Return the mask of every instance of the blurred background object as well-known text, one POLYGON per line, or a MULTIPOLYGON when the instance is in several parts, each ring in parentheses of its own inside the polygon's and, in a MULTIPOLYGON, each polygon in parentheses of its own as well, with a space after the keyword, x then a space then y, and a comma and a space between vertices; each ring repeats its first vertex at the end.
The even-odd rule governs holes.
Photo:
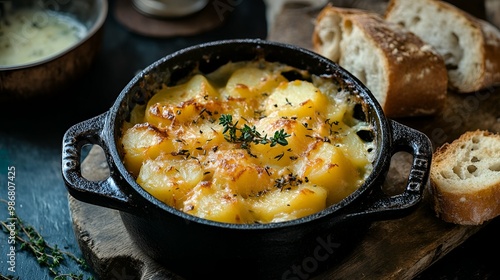
POLYGON ((234 10, 235 4, 241 3, 239 1, 227 0, 122 0, 116 2, 112 10, 114 15, 119 22, 130 31, 143 36, 159 38, 164 38, 178 36, 188 36, 197 35, 220 27, 226 20, 225 14, 234 10))
POLYGON ((56 94, 62 91, 76 81, 89 70, 100 48, 103 34, 102 27, 107 16, 108 6, 107 0, 87 0, 59 1, 52 3, 32 0, 24 1, 0 1, 0 43, 2 47, 1 52, 8 52, 8 58, 3 65, 0 57, 0 100, 10 100, 25 99, 56 94), (20 60, 11 60, 15 56, 20 60))
POLYGON ((197 12, 204 8, 207 4, 209 0, 133 0, 134 7, 141 12, 147 15, 155 16, 160 17, 181 17, 189 15, 197 12))

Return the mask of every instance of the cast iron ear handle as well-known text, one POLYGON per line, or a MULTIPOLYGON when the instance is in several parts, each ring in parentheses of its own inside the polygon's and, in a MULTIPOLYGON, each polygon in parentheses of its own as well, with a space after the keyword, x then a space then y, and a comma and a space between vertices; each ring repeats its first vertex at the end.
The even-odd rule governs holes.
POLYGON ((108 146, 103 139, 104 135, 103 131, 109 111, 107 112, 88 120, 84 121, 73 126, 67 130, 63 137, 62 150, 62 175, 69 193, 78 200, 110 208, 121 210, 131 209, 131 199, 119 188, 117 183, 123 180, 118 172, 116 172, 112 160, 108 158, 110 154, 108 146), (94 144, 98 145, 104 150, 110 171, 110 175, 106 180, 100 181, 90 181, 83 177, 81 173, 81 150, 83 146, 89 144, 94 144))
POLYGON ((433 151, 430 139, 423 133, 392 120, 388 119, 391 129, 392 142, 391 145, 391 157, 398 152, 409 152, 413 157, 412 164, 409 173, 405 190, 400 194, 390 196, 385 194, 381 187, 376 186, 371 194, 370 193, 368 202, 361 207, 355 209, 355 213, 348 214, 343 218, 352 218, 356 216, 372 216, 383 219, 401 217, 407 214, 422 200, 424 191, 429 175, 433 151))

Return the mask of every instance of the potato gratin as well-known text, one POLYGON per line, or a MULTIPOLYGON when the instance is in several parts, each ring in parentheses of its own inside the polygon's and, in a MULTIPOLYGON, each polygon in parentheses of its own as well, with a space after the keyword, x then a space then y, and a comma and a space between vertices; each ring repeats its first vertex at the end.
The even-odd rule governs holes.
POLYGON ((315 213, 343 199, 359 187, 371 171, 375 145, 370 125, 365 121, 360 97, 344 89, 334 78, 312 75, 285 65, 258 60, 245 62, 231 62, 208 74, 195 71, 190 76, 173 86, 164 86, 144 105, 135 105, 129 121, 124 124, 121 139, 124 164, 142 188, 161 201, 184 212, 206 219, 230 223, 267 223, 291 220, 315 213))

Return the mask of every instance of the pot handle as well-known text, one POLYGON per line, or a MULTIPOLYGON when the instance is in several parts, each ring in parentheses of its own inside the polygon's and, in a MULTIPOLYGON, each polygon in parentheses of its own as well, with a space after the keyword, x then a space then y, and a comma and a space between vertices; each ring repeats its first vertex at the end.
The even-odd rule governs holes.
POLYGON ((413 158, 405 190, 400 194, 389 196, 383 192, 382 188, 376 188, 369 194, 370 198, 367 203, 362 206, 362 210, 356 210, 357 213, 348 214, 349 217, 371 215, 382 218, 401 217, 407 214, 421 201, 423 194, 429 175, 433 151, 430 139, 423 133, 392 120, 388 120, 390 124, 392 137, 393 140, 392 145, 391 157, 398 152, 407 152, 412 154, 413 158))
POLYGON ((103 139, 104 135, 103 133, 108 114, 107 112, 77 124, 69 128, 63 136, 62 151, 62 175, 69 193, 78 200, 106 207, 120 210, 124 210, 131 207, 131 198, 124 193, 118 186, 120 185, 116 183, 123 180, 118 172, 114 172, 112 161, 109 157, 109 148, 103 139), (83 177, 81 173, 81 153, 82 147, 88 144, 93 144, 98 145, 104 150, 110 171, 110 175, 107 179, 100 181, 92 181, 83 177))

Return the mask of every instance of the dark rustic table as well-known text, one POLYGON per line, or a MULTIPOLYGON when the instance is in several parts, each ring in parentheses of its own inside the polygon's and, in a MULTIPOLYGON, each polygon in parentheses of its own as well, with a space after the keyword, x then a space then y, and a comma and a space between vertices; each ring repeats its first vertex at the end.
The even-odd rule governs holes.
MULTIPOLYGON (((264 3, 260 0, 227 1, 234 4, 233 9, 226 11, 223 25, 215 29, 191 36, 178 36, 166 38, 154 38, 138 35, 130 31, 117 21, 113 14, 115 1, 110 1, 110 9, 106 23, 102 48, 92 69, 68 91, 55 97, 28 102, 14 102, 0 105, 0 199, 7 200, 8 167, 15 167, 15 206, 17 215, 26 223, 37 229, 44 237, 47 242, 81 257, 81 253, 76 241, 68 206, 67 192, 61 174, 61 143, 64 132, 72 125, 95 116, 108 110, 121 90, 137 72, 163 56, 185 47, 208 41, 232 38, 266 38, 267 32, 264 3)), ((420 275, 417 279, 488 279, 499 278, 500 272, 496 255, 500 248, 500 243, 497 237, 500 233, 500 221, 496 219, 467 241, 420 275)), ((48 270, 39 266, 35 259, 19 248, 15 250, 15 272, 10 272, 8 232, 3 231, 0 235, 0 273, 2 277, 10 275, 19 279, 53 279, 48 270)), ((75 264, 65 263, 60 269, 67 273, 83 274, 83 279, 91 277, 93 272, 80 270, 75 264)), ((6 205, 3 201, 0 205, 0 220, 5 221, 10 217, 6 205)), ((116 279, 121 279, 118 274, 116 279)))

